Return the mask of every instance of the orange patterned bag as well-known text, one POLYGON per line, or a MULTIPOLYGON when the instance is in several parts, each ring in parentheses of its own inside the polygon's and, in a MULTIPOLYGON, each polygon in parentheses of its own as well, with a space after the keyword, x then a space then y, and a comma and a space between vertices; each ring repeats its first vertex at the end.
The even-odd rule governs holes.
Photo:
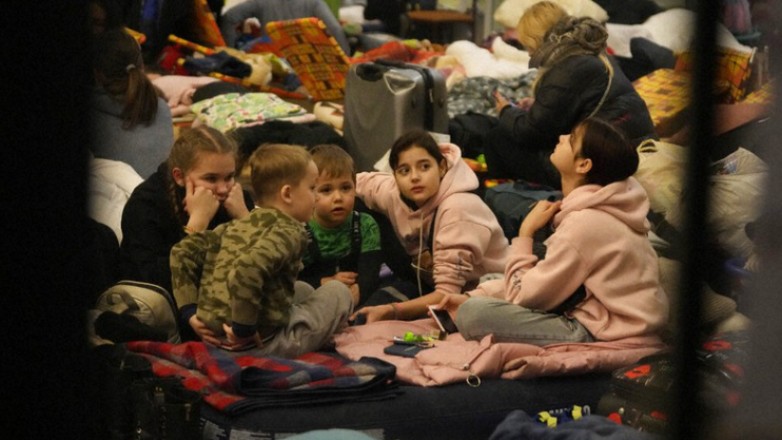
POLYGON ((313 17, 266 23, 266 31, 280 54, 284 57, 299 77, 302 83, 315 101, 330 100, 337 100, 344 97, 345 81, 350 64, 349 59, 337 42, 335 38, 329 34, 323 22, 313 17))
MULTIPOLYGON (((721 103, 732 103, 743 100, 748 91, 749 81, 752 69, 751 62, 753 57, 754 51, 749 52, 741 51, 725 47, 717 47, 716 52, 717 62, 716 81, 726 83, 726 92, 721 103)), ((693 54, 690 52, 684 52, 677 55, 677 59, 675 71, 693 72, 693 54)))

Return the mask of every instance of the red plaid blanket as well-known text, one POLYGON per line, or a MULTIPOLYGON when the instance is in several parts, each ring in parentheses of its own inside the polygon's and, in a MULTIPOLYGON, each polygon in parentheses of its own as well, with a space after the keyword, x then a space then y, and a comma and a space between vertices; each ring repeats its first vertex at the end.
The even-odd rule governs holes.
POLYGON ((233 353, 199 342, 176 344, 146 341, 127 342, 128 350, 141 354, 151 362, 154 375, 163 377, 178 376, 186 388, 201 393, 208 404, 221 411, 233 415, 259 408, 318 404, 340 402, 351 400, 377 400, 395 397, 398 393, 394 365, 378 359, 367 357, 352 361, 335 353, 315 352, 305 354, 295 359, 253 356, 251 352, 233 353))

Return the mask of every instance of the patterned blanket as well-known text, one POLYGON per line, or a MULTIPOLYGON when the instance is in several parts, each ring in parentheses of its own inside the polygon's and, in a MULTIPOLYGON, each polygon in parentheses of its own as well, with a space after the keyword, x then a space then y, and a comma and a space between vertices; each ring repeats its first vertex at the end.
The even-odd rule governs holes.
POLYGON ((208 404, 230 416, 265 407, 296 406, 362 400, 378 400, 392 398, 399 394, 394 378, 396 369, 392 364, 375 358, 364 357, 354 362, 335 353, 319 352, 308 353, 295 359, 253 356, 251 351, 233 353, 199 342, 178 344, 144 341, 126 343, 128 350, 142 355, 151 362, 154 375, 162 377, 175 376, 180 377, 185 388, 201 393, 208 404))

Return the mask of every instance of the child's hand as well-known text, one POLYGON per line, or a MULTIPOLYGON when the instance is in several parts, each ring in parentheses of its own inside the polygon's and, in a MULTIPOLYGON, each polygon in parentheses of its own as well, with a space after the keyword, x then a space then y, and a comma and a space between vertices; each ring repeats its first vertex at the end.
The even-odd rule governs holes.
POLYGON ((351 272, 346 271, 342 272, 338 272, 332 277, 323 278, 321 284, 325 284, 325 282, 332 280, 336 280, 341 282, 345 284, 350 287, 356 283, 358 274, 355 272, 351 272))
POLYGON ((349 319, 351 321, 356 319, 359 314, 365 315, 366 319, 365 322, 368 323, 379 321, 392 319, 394 314, 394 310, 392 306, 385 304, 384 305, 364 307, 353 313, 349 319))
POLYGON ((530 97, 526 97, 516 102, 516 107, 517 107, 525 111, 528 111, 534 103, 534 98, 530 97))
POLYGON ((242 218, 249 214, 247 207, 244 200, 244 196, 241 184, 235 182, 227 198, 223 203, 223 205, 230 216, 234 219, 242 218))
POLYGON ((355 283, 349 286, 349 287, 351 298, 353 302, 354 306, 358 304, 360 300, 360 296, 359 285, 355 283))
POLYGON ((519 230, 519 237, 533 237, 534 233, 546 225, 560 209, 561 205, 561 201, 550 202, 546 200, 538 201, 533 208, 524 219, 519 230))
POLYGON ((511 105, 510 101, 508 100, 496 90, 493 92, 493 96, 495 100, 495 108, 498 113, 500 113, 505 106, 511 105))
POLYGON ((184 203, 184 208, 191 218, 188 222, 188 226, 197 231, 205 230, 221 204, 211 190, 202 187, 196 186, 192 180, 188 178, 186 181, 186 189, 184 203))
POLYGON ((448 311, 452 318, 455 318, 458 309, 463 303, 469 299, 468 295, 460 294, 451 294, 449 293, 444 295, 443 299, 437 304, 436 308, 448 311))
POLYGON ((213 331, 206 326, 195 314, 189 319, 189 323, 195 332, 203 342, 218 346, 222 343, 216 336, 213 331))
POLYGON ((242 338, 237 337, 233 332, 232 328, 228 324, 223 324, 223 328, 227 338, 221 342, 220 347, 228 350, 235 351, 242 350, 254 347, 262 348, 263 344, 262 340, 258 332, 256 332, 250 336, 242 338))
POLYGON ((321 286, 331 281, 338 281, 344 284, 349 288, 352 300, 354 305, 357 305, 359 303, 360 297, 359 287, 357 283, 357 279, 358 275, 356 272, 350 272, 347 271, 343 272, 337 272, 334 276, 321 278, 321 286))

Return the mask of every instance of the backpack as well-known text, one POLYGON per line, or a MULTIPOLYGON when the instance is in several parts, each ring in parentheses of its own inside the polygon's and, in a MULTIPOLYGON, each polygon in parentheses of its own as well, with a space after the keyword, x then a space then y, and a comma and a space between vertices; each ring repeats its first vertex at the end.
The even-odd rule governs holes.
MULTIPOLYGON (((597 414, 603 415, 620 424, 630 426, 640 431, 662 434, 666 432, 671 411, 675 409, 672 398, 677 370, 675 359, 671 352, 662 352, 644 358, 633 364, 616 370, 612 373, 608 392, 601 397, 598 404, 597 414)), ((699 397, 707 417, 718 417, 734 410, 741 400, 741 386, 744 380, 744 371, 748 361, 748 352, 749 334, 745 331, 713 335, 701 344, 696 350, 697 373, 702 385, 699 390, 699 397)))
POLYGON ((486 134, 499 125, 499 119, 493 116, 470 111, 466 113, 457 115, 449 120, 448 128, 448 132, 451 138, 451 142, 457 145, 462 149, 463 157, 470 158, 475 158, 484 153, 484 149, 483 145, 486 134))
POLYGON ((117 343, 135 340, 154 340, 176 344, 181 342, 177 324, 177 310, 173 296, 165 289, 156 285, 137 281, 123 280, 110 287, 100 295, 93 310, 89 312, 90 336, 99 338, 92 341, 98 344, 108 341, 117 343))
MULTIPOLYGON (((484 200, 496 217, 506 237, 510 240, 518 236, 518 231, 523 220, 538 201, 543 200, 554 201, 562 199, 562 192, 545 185, 520 180, 505 183, 486 189, 484 200)), ((550 228, 542 228, 535 238, 535 243, 542 243, 551 233, 550 228)))

